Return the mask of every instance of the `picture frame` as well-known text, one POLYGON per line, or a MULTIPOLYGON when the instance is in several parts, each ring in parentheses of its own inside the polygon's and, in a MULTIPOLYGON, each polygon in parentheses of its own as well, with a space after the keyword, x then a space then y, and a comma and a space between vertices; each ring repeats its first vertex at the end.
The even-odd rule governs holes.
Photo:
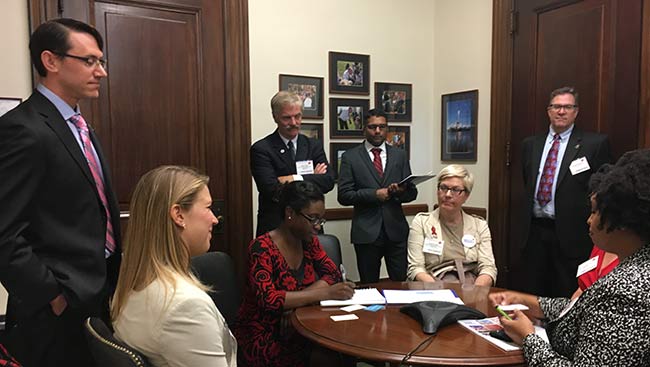
POLYGON ((340 163, 342 155, 348 150, 358 146, 361 142, 354 143, 348 142, 330 142, 330 166, 334 173, 336 181, 339 177, 340 167, 340 163))
POLYGON ((477 127, 478 99, 478 90, 466 91, 442 95, 442 102, 441 145, 441 161, 455 161, 476 162, 477 158, 477 127))
POLYGON ((324 131, 323 124, 313 123, 301 123, 300 133, 310 138, 314 138, 322 142, 324 138, 324 131))
POLYGON ((4 115, 7 112, 18 106, 22 101, 22 98, 12 97, 0 97, 0 116, 4 115))
POLYGON ((381 108, 387 116, 387 122, 412 122, 412 84, 381 82, 375 82, 375 108, 381 108))
POLYGON ((370 56, 368 55, 339 52, 329 51, 329 93, 369 95, 370 89, 370 56))
POLYGON ((363 138, 363 126, 364 120, 367 115, 369 108, 369 99, 330 98, 329 101, 330 138, 363 138))
POLYGON ((410 126, 388 125, 386 136, 386 144, 396 148, 401 149, 405 151, 408 159, 410 159, 410 126))
POLYGON ((290 91, 298 94, 303 102, 303 119, 323 119, 323 92, 324 78, 322 77, 305 76, 301 75, 279 74, 279 91, 290 91))

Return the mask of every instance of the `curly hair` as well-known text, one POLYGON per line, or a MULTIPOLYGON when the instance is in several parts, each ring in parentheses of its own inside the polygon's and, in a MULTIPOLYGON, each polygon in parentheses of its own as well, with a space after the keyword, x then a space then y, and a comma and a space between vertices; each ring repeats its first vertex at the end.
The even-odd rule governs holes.
POLYGON ((607 233, 620 228, 632 231, 645 240, 650 240, 650 149, 642 149, 625 153, 614 165, 608 164, 601 167, 592 177, 590 181, 590 188, 596 204, 596 208, 600 215, 599 229, 606 228, 607 233))
POLYGON ((289 183, 284 184, 279 187, 279 191, 277 195, 277 199, 279 203, 280 210, 279 214, 283 220, 284 218, 284 210, 288 207, 292 208, 295 212, 299 212, 308 207, 312 202, 319 201, 324 201, 324 195, 318 187, 312 183, 307 181, 294 181, 289 183))

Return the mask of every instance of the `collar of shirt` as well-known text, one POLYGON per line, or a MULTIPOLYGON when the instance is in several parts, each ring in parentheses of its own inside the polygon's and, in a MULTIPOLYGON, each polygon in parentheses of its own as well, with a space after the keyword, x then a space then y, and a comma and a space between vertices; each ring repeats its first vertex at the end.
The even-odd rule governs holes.
POLYGON ((364 146, 368 153, 371 154, 372 154, 371 149, 378 148, 382 150, 382 154, 384 154, 386 151, 386 143, 384 142, 379 146, 375 146, 371 144, 366 140, 364 140, 364 146))
MULTIPOLYGON (((295 135, 297 136, 293 139, 291 139, 293 143, 295 151, 297 152, 297 144, 299 135, 295 135)), ((278 134, 283 142, 286 147, 289 141, 291 141, 288 139, 287 139, 278 132, 278 134)))
MULTIPOLYGON (((571 134, 573 129, 574 129, 575 124, 572 124, 568 129, 563 132, 559 134, 561 142, 566 142, 571 134)), ((556 133, 550 125, 549 128, 549 132, 547 136, 546 142, 549 143, 553 141, 553 137, 556 133)))
POLYGON ((53 103, 63 118, 63 119, 67 121, 73 116, 79 113, 77 105, 74 109, 64 101, 57 95, 42 84, 39 84, 36 89, 42 94, 51 102, 53 103))

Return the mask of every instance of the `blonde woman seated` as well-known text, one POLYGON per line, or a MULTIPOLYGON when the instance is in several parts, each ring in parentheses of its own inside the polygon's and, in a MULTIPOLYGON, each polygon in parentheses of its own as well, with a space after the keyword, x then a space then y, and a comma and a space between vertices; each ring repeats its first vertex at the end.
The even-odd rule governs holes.
POLYGON ((439 207, 432 212, 417 214, 411 225, 408 241, 408 279, 422 281, 432 281, 439 280, 457 282, 464 277, 466 283, 484 286, 492 286, 496 280, 497 270, 492 250, 490 229, 484 219, 465 213, 461 207, 469 196, 473 187, 473 176, 461 165, 450 165, 439 171, 437 193, 439 207), (457 269, 459 264, 464 269, 457 269))
POLYGON ((137 184, 131 201, 130 218, 125 237, 123 257, 111 312, 115 330, 118 338, 143 353, 154 366, 236 366, 236 342, 229 330, 224 319, 209 296, 205 292, 206 288, 190 273, 190 257, 208 251, 212 227, 218 222, 211 210, 212 200, 207 186, 208 178, 188 168, 175 166, 163 166, 146 173, 137 184))

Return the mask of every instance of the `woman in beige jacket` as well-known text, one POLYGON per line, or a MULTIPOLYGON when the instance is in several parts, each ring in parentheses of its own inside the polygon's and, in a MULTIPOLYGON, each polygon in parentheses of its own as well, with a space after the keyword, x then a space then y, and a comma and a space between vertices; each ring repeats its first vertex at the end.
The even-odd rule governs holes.
POLYGON ((437 194, 439 207, 432 212, 418 213, 411 224, 408 242, 408 279, 422 281, 433 281, 437 280, 456 281, 463 278, 476 285, 491 286, 496 282, 497 271, 491 245, 491 235, 486 221, 482 218, 465 213, 462 208, 473 187, 473 177, 464 166, 450 165, 441 170, 438 176, 437 194), (459 264, 462 269, 459 275, 459 264))

